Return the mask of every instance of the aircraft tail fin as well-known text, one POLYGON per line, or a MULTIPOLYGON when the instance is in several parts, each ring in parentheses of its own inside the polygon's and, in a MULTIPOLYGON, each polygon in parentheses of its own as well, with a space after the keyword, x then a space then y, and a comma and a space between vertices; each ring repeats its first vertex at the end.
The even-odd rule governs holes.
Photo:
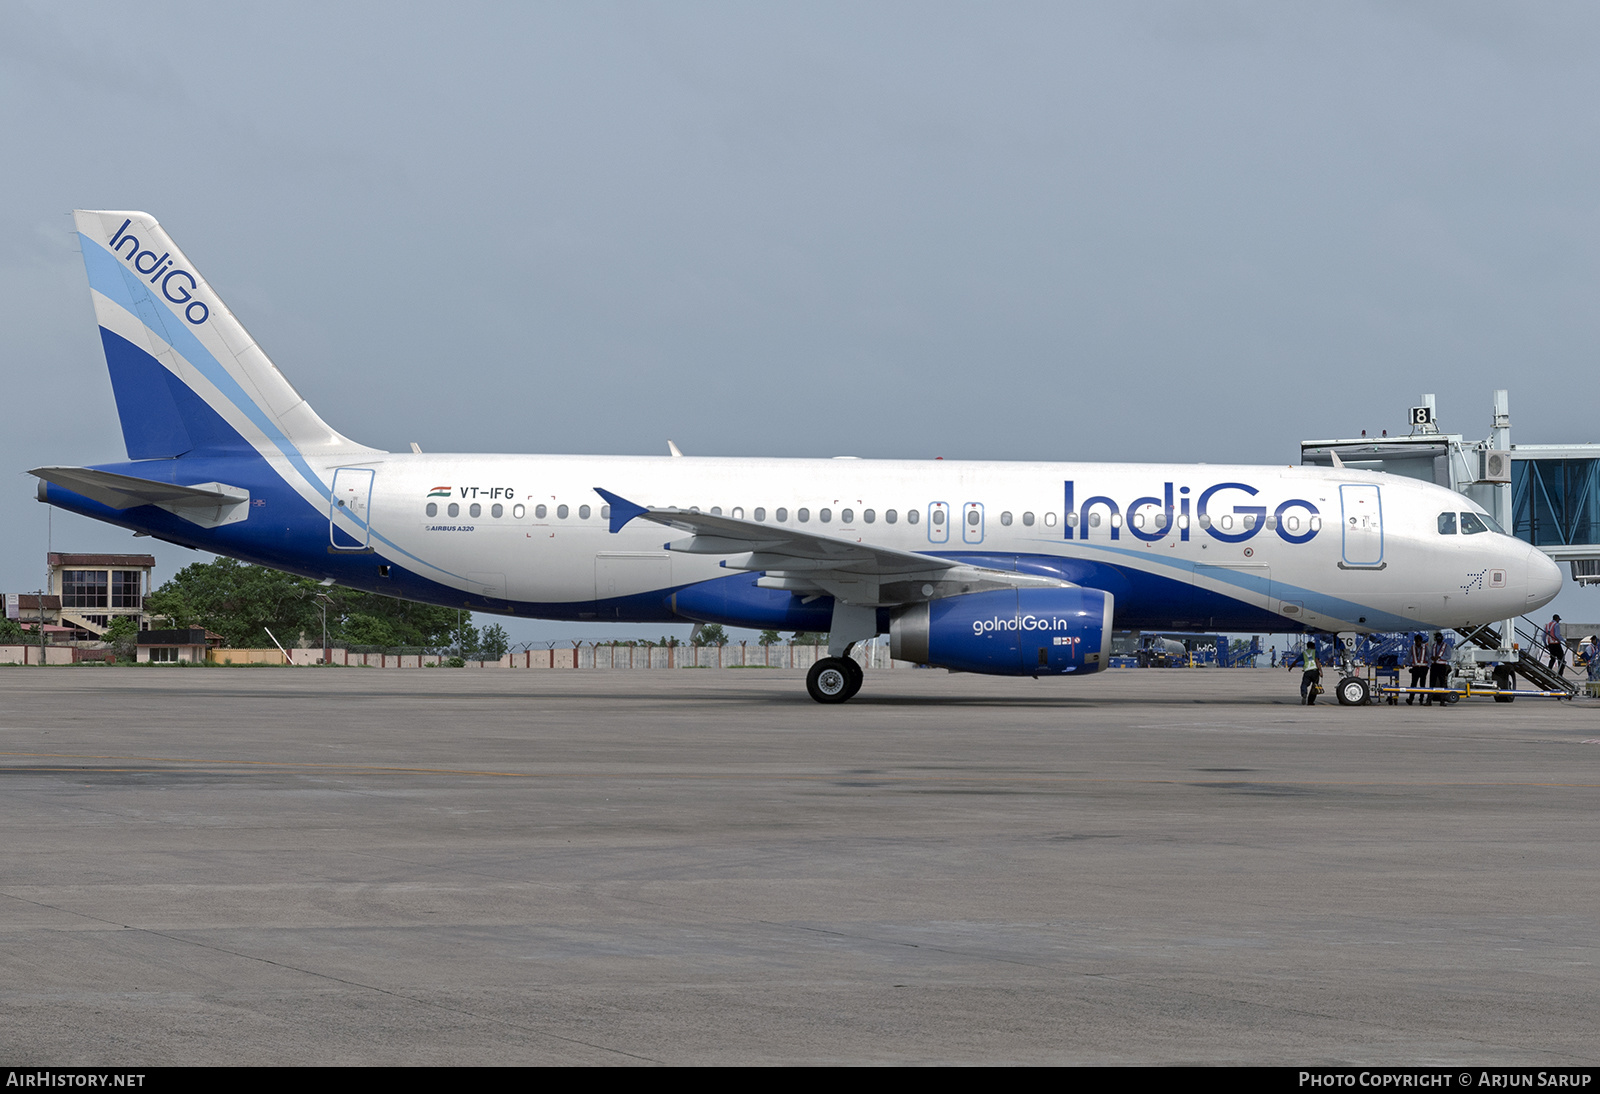
POLYGON ((129 459, 250 453, 300 455, 372 452, 329 428, 286 379, 153 217, 139 211, 77 211, 74 215, 129 459))

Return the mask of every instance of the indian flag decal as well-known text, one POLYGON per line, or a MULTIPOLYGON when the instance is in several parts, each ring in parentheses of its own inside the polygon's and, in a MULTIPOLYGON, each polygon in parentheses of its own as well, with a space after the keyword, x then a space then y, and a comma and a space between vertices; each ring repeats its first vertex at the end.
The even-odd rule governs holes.
POLYGON ((430 497, 449 496, 451 492, 451 487, 447 486, 439 486, 431 489, 427 496, 430 497))

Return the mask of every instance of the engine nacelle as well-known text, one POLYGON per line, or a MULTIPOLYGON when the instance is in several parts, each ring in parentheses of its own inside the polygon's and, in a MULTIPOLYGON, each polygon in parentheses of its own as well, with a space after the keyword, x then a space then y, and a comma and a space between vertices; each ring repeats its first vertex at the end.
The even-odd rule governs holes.
POLYGON ((1114 597, 1100 590, 1073 587, 999 590, 961 595, 905 606, 890 616, 891 656, 898 659, 975 673, 1006 675, 1048 675, 1093 673, 1109 664, 1114 597))

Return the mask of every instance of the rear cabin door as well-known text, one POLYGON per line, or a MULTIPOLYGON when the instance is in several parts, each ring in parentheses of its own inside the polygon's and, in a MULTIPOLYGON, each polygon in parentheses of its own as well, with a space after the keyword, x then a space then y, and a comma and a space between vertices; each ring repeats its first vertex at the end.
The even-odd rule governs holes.
POLYGON ((375 471, 370 468, 340 468, 335 471, 330 500, 330 544, 335 550, 367 550, 370 546, 370 504, 375 471))

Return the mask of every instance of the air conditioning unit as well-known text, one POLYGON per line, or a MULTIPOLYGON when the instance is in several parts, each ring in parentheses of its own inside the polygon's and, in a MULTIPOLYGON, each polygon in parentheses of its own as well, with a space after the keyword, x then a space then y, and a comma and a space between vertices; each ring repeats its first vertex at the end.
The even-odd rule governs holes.
POLYGON ((1484 449, 1479 451, 1478 482, 1511 483, 1511 454, 1508 450, 1484 449))

